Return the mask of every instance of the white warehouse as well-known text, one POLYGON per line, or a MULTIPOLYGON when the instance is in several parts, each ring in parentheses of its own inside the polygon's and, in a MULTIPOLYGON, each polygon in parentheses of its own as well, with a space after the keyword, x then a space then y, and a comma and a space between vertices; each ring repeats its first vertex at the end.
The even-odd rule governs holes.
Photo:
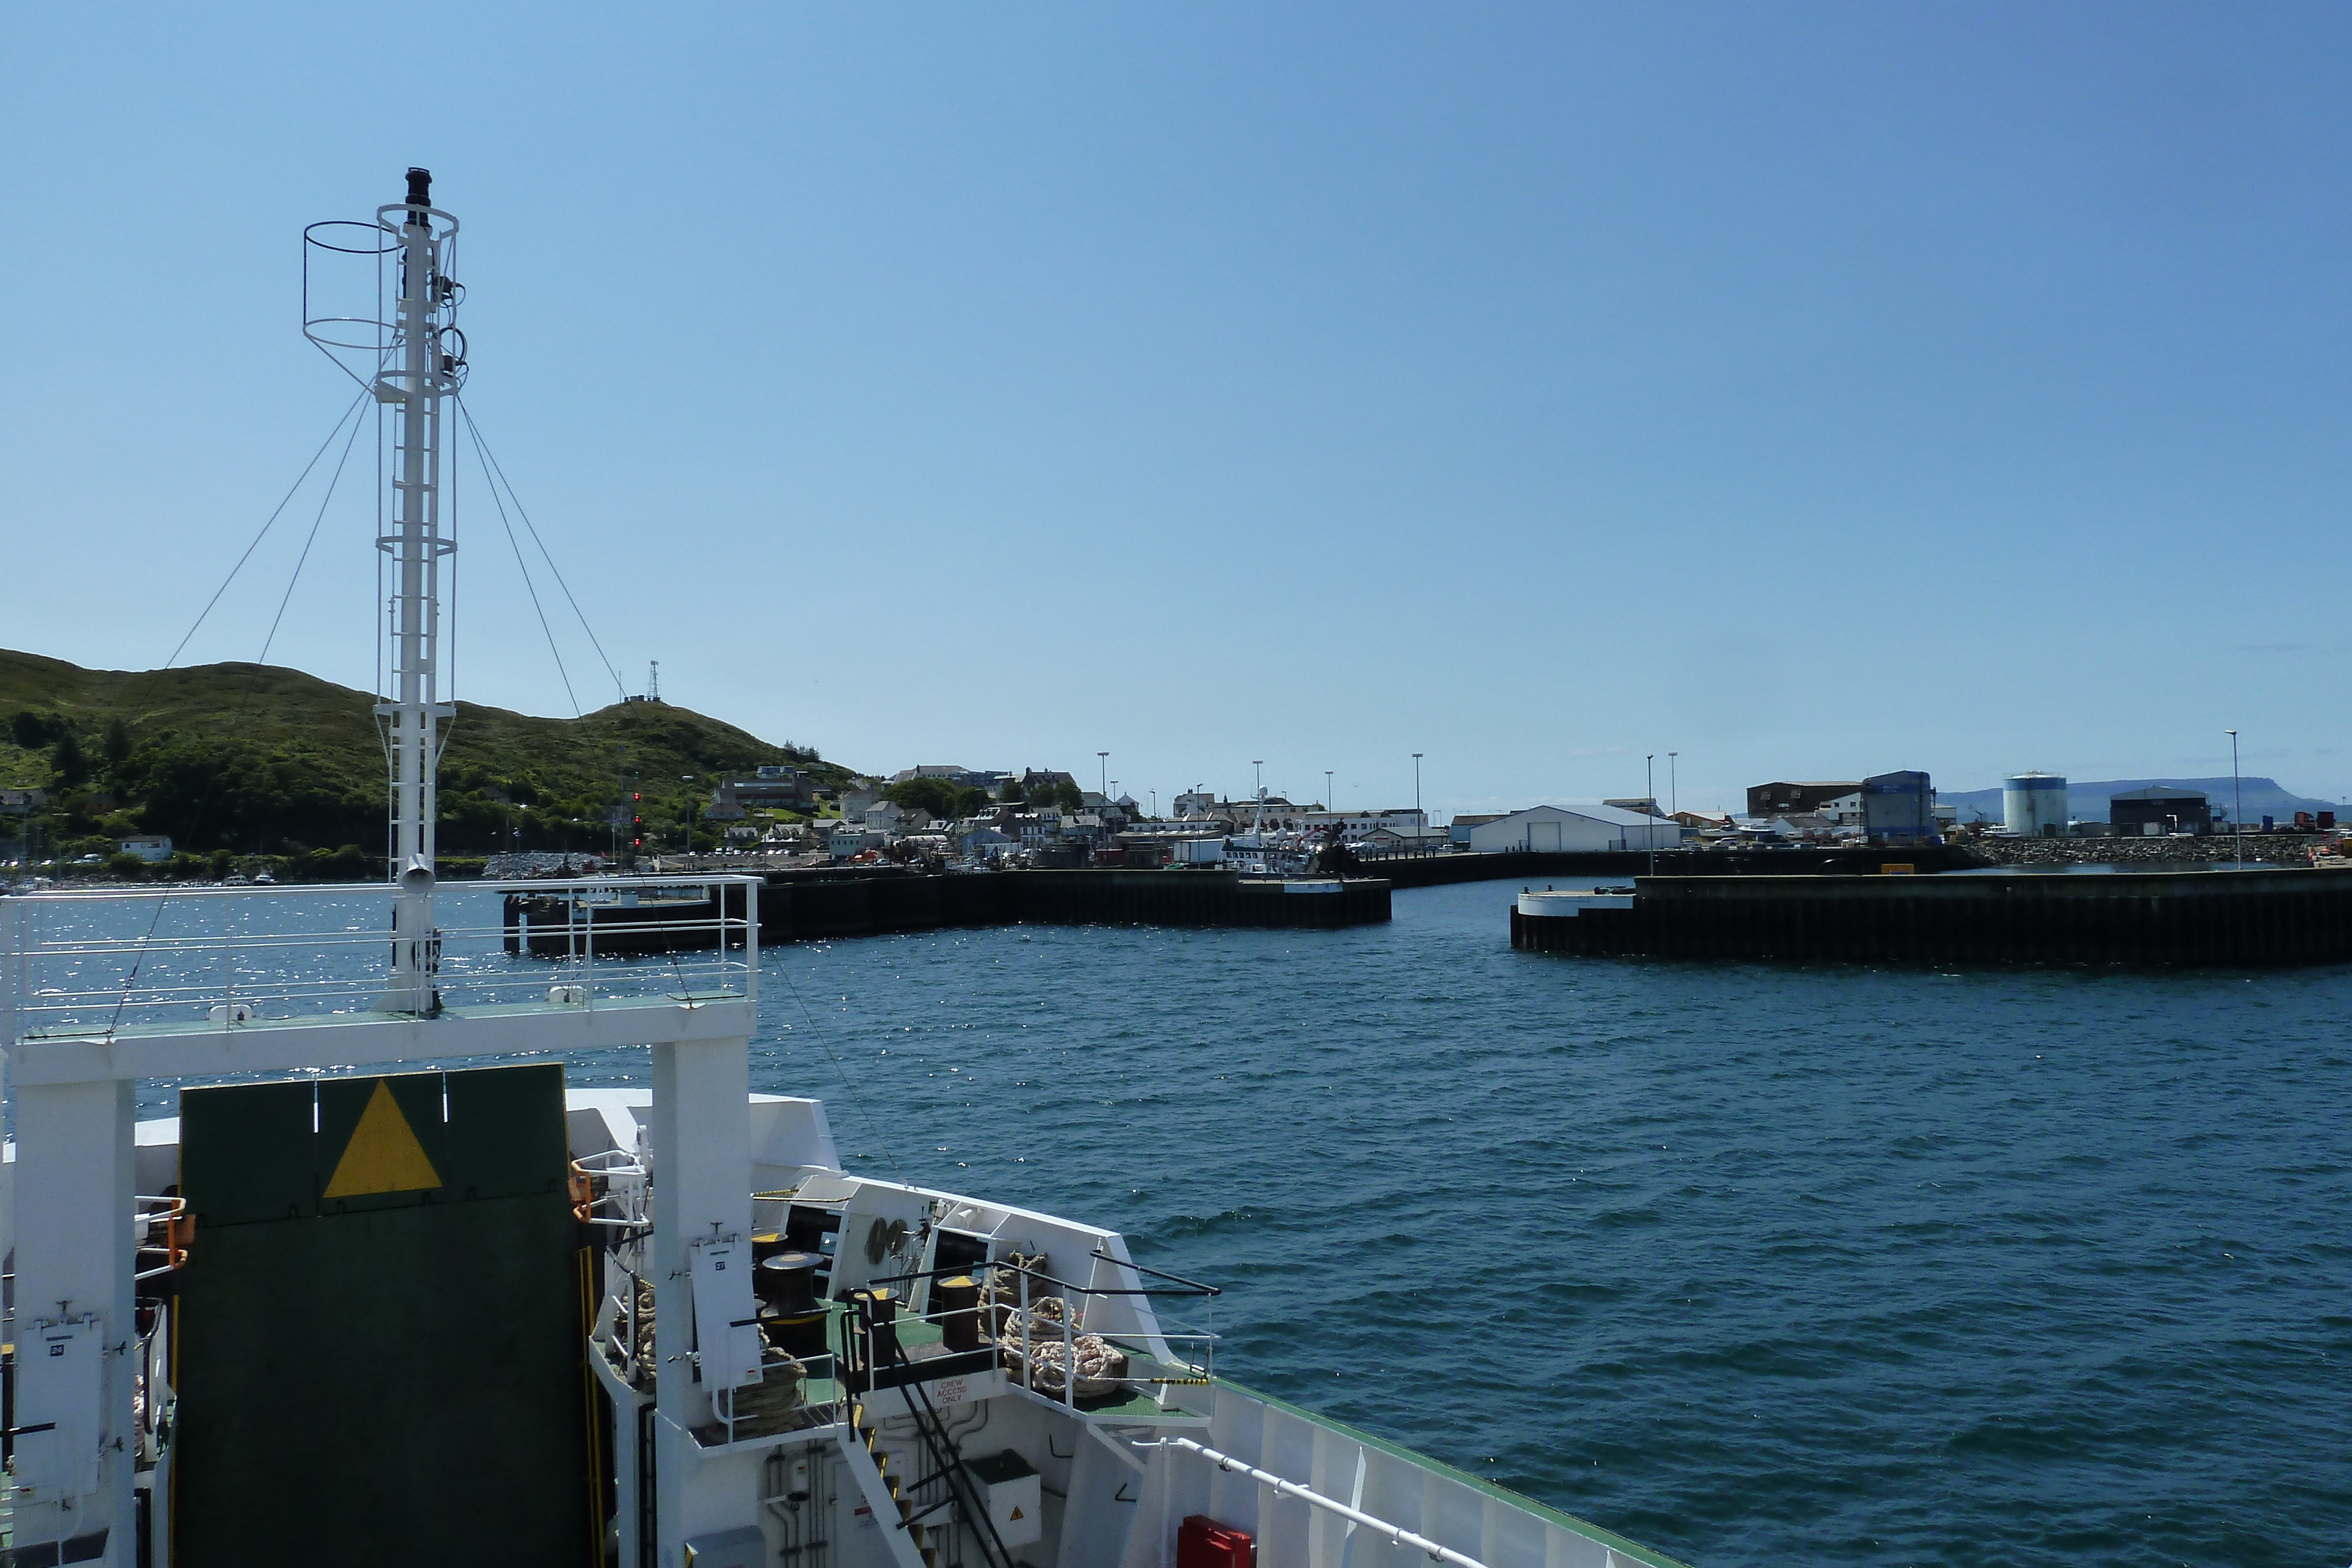
POLYGON ((1595 852, 1679 848, 1682 830, 1677 822, 1610 806, 1580 804, 1571 807, 1539 805, 1479 824, 1470 830, 1469 847, 1473 852, 1501 852, 1517 851, 1595 852))

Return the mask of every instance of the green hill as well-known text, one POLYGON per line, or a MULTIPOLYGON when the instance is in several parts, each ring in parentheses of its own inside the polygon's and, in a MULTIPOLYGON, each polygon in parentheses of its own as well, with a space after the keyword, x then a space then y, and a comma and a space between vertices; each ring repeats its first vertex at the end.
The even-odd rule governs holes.
MULTIPOLYGON (((286 668, 237 663, 147 672, 93 671, 34 654, 0 650, 0 787, 42 787, 51 793, 46 841, 58 847, 135 832, 169 833, 182 851, 288 854, 353 845, 379 856, 385 843, 386 763, 369 695, 286 668)), ((597 850, 610 843, 607 812, 635 793, 650 838, 676 846, 681 823, 720 773, 745 774, 761 764, 787 763, 817 774, 822 789, 837 789, 852 771, 817 760, 814 750, 768 743, 733 726, 663 703, 622 703, 573 720, 542 718, 461 702, 442 760, 440 849, 446 854, 479 854, 499 847, 597 850)))

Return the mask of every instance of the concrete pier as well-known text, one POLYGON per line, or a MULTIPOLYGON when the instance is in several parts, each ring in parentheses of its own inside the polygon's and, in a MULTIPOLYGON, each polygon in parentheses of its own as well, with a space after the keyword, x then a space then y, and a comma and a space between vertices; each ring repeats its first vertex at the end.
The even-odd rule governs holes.
POLYGON ((1660 957, 1905 962, 2273 966, 2352 961, 2352 870, 2267 870, 2069 875, 1638 877, 1632 896, 1601 901, 1525 894, 1510 911, 1511 943, 1529 951, 1660 957))

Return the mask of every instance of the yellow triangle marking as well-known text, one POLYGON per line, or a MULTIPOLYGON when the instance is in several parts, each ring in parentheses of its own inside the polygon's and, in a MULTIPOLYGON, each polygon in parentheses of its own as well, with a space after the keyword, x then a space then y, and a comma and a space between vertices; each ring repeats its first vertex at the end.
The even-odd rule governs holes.
POLYGON ((1012 1510, 1008 1522, 1021 1521, 1024 1516, 1023 1511, 1016 1505, 1012 1510))
POLYGON ((323 1194, 328 1197, 348 1197, 439 1187, 442 1183, 385 1082, 380 1079, 323 1194))

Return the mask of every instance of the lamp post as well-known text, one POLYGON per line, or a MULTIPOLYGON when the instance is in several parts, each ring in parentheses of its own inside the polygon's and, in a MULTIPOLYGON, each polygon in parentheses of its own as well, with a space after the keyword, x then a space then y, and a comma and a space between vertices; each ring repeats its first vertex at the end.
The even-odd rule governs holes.
POLYGON ((1645 758, 1645 792, 1650 803, 1650 822, 1645 823, 1644 831, 1648 852, 1649 875, 1655 876, 1654 801, 1654 754, 1648 754, 1645 758))
POLYGON ((1425 852, 1427 846, 1425 841, 1426 823, 1422 806, 1421 774, 1421 763, 1423 754, 1418 752, 1412 754, 1415 764, 1415 848, 1425 852))
POLYGON ((2233 840, 2235 854, 2235 869, 2243 871, 2242 837, 2242 811, 2239 758, 2238 732, 2234 727, 2226 731, 2231 740, 2233 799, 2232 814, 2233 840))
POLYGON ((1099 761, 1100 774, 1098 781, 1100 791, 1106 802, 1108 801, 1107 759, 1108 753, 1105 750, 1097 753, 1099 761))
POLYGON ((1327 779, 1326 810, 1336 812, 1336 807, 1333 798, 1334 793, 1331 781, 1335 769, 1325 769, 1327 779))
POLYGON ((1678 817, 1678 770, 1676 766, 1677 751, 1669 751, 1670 768, 1670 815, 1678 817))

